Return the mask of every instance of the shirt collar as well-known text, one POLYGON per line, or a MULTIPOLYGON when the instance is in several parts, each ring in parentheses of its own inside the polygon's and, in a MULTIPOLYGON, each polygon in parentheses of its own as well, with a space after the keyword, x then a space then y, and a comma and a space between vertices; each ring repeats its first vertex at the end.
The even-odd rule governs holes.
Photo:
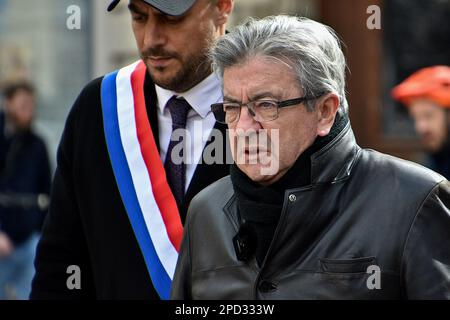
POLYGON ((193 110, 203 118, 207 116, 211 110, 210 108, 211 104, 219 102, 222 98, 222 94, 220 81, 215 73, 212 73, 197 85, 185 92, 179 93, 165 89, 155 84, 156 92, 158 100, 158 107, 163 114, 167 103, 172 96, 182 97, 189 103, 193 110))

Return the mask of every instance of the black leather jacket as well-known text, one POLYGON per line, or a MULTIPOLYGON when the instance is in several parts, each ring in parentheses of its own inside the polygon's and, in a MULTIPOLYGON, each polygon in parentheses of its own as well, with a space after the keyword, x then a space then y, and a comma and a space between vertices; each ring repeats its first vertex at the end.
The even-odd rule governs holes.
POLYGON ((370 150, 361 149, 356 143, 351 128, 348 126, 331 142, 311 157, 311 186, 286 190, 280 221, 264 262, 259 266, 254 258, 245 263, 237 259, 232 239, 237 233, 240 223, 236 200, 230 178, 223 178, 202 191, 191 203, 182 246, 172 288, 172 299, 450 299, 450 183, 441 176, 419 165, 370 150))

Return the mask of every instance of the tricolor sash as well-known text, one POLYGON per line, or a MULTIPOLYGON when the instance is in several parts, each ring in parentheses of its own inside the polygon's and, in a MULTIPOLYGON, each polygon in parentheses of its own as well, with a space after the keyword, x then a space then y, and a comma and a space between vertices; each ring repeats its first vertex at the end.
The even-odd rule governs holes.
POLYGON ((175 200, 166 179, 164 167, 157 149, 148 118, 145 104, 144 89, 144 82, 146 71, 146 66, 141 60, 105 76, 101 86, 101 98, 104 128, 108 152, 119 191, 126 211, 145 261, 153 285, 161 299, 168 299, 182 237, 183 229, 175 200))

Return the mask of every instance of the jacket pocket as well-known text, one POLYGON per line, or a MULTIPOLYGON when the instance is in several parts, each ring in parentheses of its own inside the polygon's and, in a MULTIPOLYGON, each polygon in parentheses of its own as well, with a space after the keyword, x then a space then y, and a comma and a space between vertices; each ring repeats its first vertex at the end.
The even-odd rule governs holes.
POLYGON ((329 259, 325 258, 319 259, 319 261, 322 272, 329 273, 366 273, 369 266, 375 264, 377 258, 373 257, 359 257, 361 258, 347 259, 329 259))

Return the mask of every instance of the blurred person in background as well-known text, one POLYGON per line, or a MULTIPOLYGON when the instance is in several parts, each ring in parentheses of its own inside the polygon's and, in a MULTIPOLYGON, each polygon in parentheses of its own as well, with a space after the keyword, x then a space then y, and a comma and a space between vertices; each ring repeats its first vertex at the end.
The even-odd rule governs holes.
POLYGON ((46 147, 42 139, 31 130, 35 108, 35 94, 32 85, 26 82, 17 82, 5 86, 4 92, 4 109, 0 113, 0 299, 27 299, 31 289, 31 283, 34 273, 33 260, 39 232, 43 223, 48 195, 50 190, 50 166, 46 147))
POLYGON ((392 90, 392 97, 407 106, 409 113, 413 119, 415 124, 415 129, 420 138, 423 147, 428 153, 427 160, 424 164, 449 179, 450 177, 450 133, 449 129, 450 121, 450 67, 446 66, 433 66, 418 70, 392 90))

